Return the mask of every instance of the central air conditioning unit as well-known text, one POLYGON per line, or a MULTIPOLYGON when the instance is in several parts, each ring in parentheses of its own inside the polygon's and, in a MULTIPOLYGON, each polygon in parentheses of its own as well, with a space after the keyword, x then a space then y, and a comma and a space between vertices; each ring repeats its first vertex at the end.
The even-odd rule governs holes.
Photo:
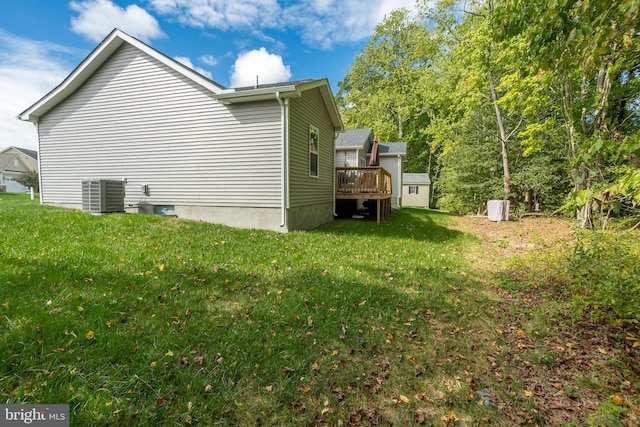
POLYGON ((509 221, 510 200, 489 200, 487 203, 487 207, 488 217, 489 221, 499 222, 504 221, 509 221))
POLYGON ((82 211, 98 214, 101 213, 124 212, 125 182, 121 180, 92 179, 94 180, 86 180, 82 181, 82 211))

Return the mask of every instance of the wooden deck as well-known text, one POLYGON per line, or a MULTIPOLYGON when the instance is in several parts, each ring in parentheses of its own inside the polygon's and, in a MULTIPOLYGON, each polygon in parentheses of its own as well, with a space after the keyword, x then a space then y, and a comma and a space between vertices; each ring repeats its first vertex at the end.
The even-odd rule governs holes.
POLYGON ((378 166, 370 166, 366 167, 336 167, 336 199, 350 199, 375 200, 376 204, 377 222, 379 223, 391 214, 391 199, 392 193, 391 174, 383 168, 378 166))

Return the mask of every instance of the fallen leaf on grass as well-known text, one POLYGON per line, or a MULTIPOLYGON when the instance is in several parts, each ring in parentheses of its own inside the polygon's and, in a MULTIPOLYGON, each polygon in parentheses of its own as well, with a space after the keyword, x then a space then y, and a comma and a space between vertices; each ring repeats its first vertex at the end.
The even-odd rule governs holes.
POLYGON ((458 419, 454 411, 450 410, 448 414, 441 417, 441 420, 445 422, 447 427, 448 426, 453 426, 458 419))
POLYGON ((532 398, 534 395, 535 394, 531 391, 527 390, 523 390, 522 392, 525 397, 532 398))
POLYGON ((85 334, 85 338, 89 340, 93 339, 95 335, 94 331, 91 330, 89 331, 85 334))
POLYGON ((418 401, 432 403, 433 403, 433 400, 432 400, 426 396, 427 395, 423 392, 420 392, 416 394, 415 393, 414 398, 418 401))
POLYGON ((421 409, 417 409, 419 410, 414 411, 414 419, 415 423, 421 425, 421 424, 425 424, 427 419, 426 417, 427 413, 427 411, 421 409))
POLYGON ((611 395, 610 398, 611 402, 618 406, 623 406, 624 404, 624 402, 622 398, 617 395, 611 395))
POLYGON ((629 333, 627 333, 627 335, 625 339, 633 342, 632 347, 635 347, 633 348, 640 346, 640 338, 637 337, 629 333))
POLYGON ((159 397, 155 399, 155 403, 154 401, 156 407, 160 407, 165 405, 166 404, 166 400, 162 397, 159 397))
POLYGON ((410 403, 410 399, 407 397, 403 395, 400 395, 399 398, 402 402, 406 403, 410 403))

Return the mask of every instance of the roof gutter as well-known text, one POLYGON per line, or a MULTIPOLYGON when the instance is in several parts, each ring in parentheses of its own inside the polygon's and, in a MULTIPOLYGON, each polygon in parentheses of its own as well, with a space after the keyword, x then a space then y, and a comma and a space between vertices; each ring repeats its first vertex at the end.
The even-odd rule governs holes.
POLYGON ((288 139, 289 135, 288 128, 289 98, 281 98, 280 92, 276 92, 275 97, 281 107, 281 120, 282 138, 281 161, 281 183, 282 187, 281 192, 281 220, 280 227, 285 227, 286 223, 286 211, 288 204, 288 160, 289 155, 288 150, 288 139))

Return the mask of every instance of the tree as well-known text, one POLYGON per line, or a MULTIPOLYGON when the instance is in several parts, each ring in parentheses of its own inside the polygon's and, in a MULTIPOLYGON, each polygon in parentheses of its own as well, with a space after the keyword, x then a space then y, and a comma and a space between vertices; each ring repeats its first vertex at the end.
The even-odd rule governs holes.
MULTIPOLYGON (((462 169, 473 166, 465 161, 468 157, 456 155, 455 150, 470 154, 480 164, 486 164, 491 178, 488 182, 494 183, 498 170, 502 170, 502 196, 492 190, 483 194, 506 199, 512 198, 512 169, 510 156, 522 156, 522 150, 515 142, 518 130, 523 120, 523 114, 514 108, 506 109, 503 100, 511 91, 509 76, 517 72, 519 64, 519 49, 523 49, 523 43, 497 43, 492 36, 489 17, 493 12, 493 2, 479 3, 461 15, 455 10, 457 3, 447 0, 439 2, 434 10, 425 5, 424 14, 441 37, 446 43, 424 82, 423 95, 430 105, 430 122, 426 133, 430 135, 435 146, 443 146, 444 175, 456 173, 457 179, 443 178, 447 191, 458 191, 450 183, 456 182, 462 185, 464 180, 468 180, 466 188, 480 188, 477 180, 484 175, 463 173, 462 169), (499 148, 501 164, 496 165, 487 141, 494 141, 499 148), (482 146, 484 150, 479 152, 473 145, 482 146), (477 157, 483 153, 485 158, 477 157)), ((454 193, 443 198, 444 206, 451 209, 467 205, 459 201, 450 206, 450 201, 457 199, 454 193)), ((463 190, 459 195, 468 200, 469 196, 463 190)))
POLYGON ((344 79, 339 82, 339 90, 337 100, 342 112, 344 122, 347 127, 372 127, 379 138, 385 141, 407 141, 413 161, 417 161, 420 149, 416 147, 422 145, 420 130, 426 118, 425 112, 415 89, 420 79, 423 69, 429 66, 434 48, 430 40, 428 31, 415 20, 406 9, 398 9, 387 16, 382 23, 376 26, 375 32, 370 41, 356 57, 344 79))
POLYGON ((26 187, 30 187, 34 188, 34 191, 37 192, 39 191, 39 175, 37 171, 33 170, 28 172, 23 173, 17 177, 16 177, 15 181, 26 187))
POLYGON ((600 207, 601 219, 605 225, 608 214, 623 207, 634 208, 640 203, 640 185, 635 185, 640 153, 638 104, 640 100, 640 21, 638 17, 640 4, 636 1, 615 0, 571 1, 540 0, 533 2, 526 0, 503 0, 493 20, 494 33, 499 40, 507 41, 515 37, 525 37, 528 43, 527 58, 534 65, 536 73, 548 73, 557 93, 572 163, 571 173, 574 183, 574 190, 567 202, 566 207, 576 208, 583 228, 591 224, 593 206, 600 207))

